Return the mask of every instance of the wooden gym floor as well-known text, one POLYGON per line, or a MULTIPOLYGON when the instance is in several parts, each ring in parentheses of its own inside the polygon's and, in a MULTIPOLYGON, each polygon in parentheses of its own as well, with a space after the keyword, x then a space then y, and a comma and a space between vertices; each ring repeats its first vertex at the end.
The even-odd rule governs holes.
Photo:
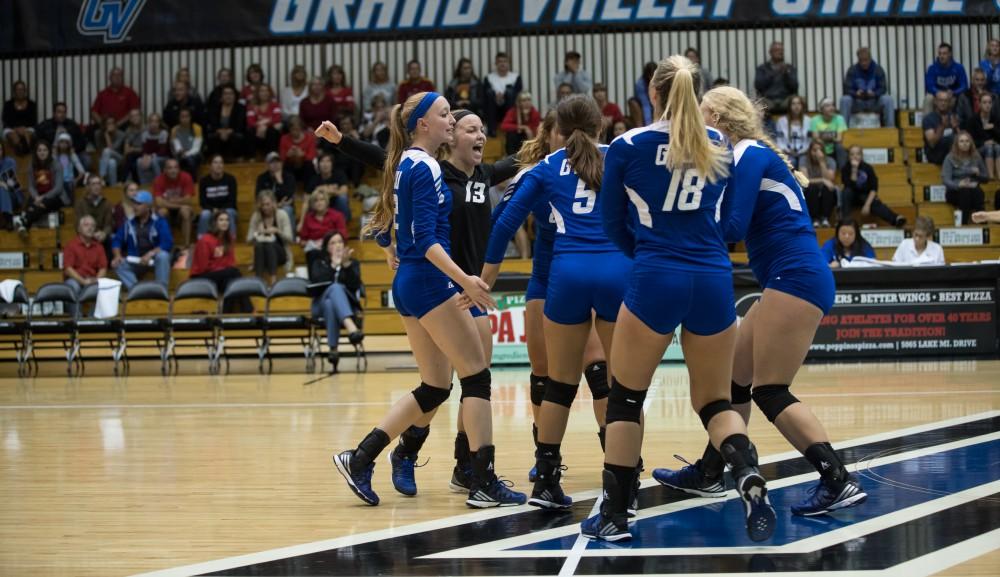
MULTIPOLYGON (((393 491, 385 459, 378 460, 374 486, 383 499, 379 507, 366 507, 351 494, 331 464, 331 452, 353 447, 395 400, 419 383, 405 356, 377 359, 368 374, 355 374, 350 359, 343 361, 348 372, 330 378, 304 374, 261 376, 242 366, 246 373, 214 377, 200 375, 195 361, 184 367, 188 375, 66 378, 54 362, 40 378, 11 378, 12 364, 0 365, 0 429, 0 576, 115 576, 162 570, 242 555, 243 559, 160 573, 174 576, 232 569, 228 574, 245 574, 253 564, 315 552, 301 561, 260 566, 253 574, 349 574, 350 558, 338 553, 341 572, 323 568, 318 552, 355 543, 348 536, 379 530, 378 535, 356 537, 357 542, 406 535, 411 531, 384 531, 430 521, 436 531, 459 523, 449 519, 470 513, 461 496, 449 492, 457 393, 440 413, 421 456, 431 460, 416 472, 420 495, 406 499, 393 491), (314 545, 272 554, 252 554, 309 543, 314 545)), ((1000 472, 996 438, 1000 411, 1000 361, 962 361, 808 365, 800 373, 794 391, 821 419, 838 449, 862 437, 890 438, 974 420, 986 435, 984 477, 969 482, 989 498, 977 504, 975 540, 910 563, 906 575, 1000 575, 1000 507, 995 506, 1000 472)), ((650 480, 651 467, 676 467, 675 453, 694 461, 700 454, 706 436, 688 404, 686 372, 680 364, 660 368, 648 403, 643 500, 651 507, 678 500, 650 480)), ((533 463, 526 368, 494 369, 494 421, 498 472, 529 491, 526 474, 533 463)), ((587 515, 600 482, 600 454, 588 391, 582 386, 564 444, 565 492, 589 500, 575 518, 587 515)), ((363 573, 518 572, 506 565, 448 565, 426 570, 407 566, 395 549, 366 559, 363 573)), ((925 539, 924 530, 887 542, 855 533, 834 560, 885 554, 873 545, 909 551, 912 539, 925 539)), ((788 445, 758 413, 750 429, 764 462, 795 458, 788 445)), ((866 477, 865 488, 891 491, 840 517, 871 511, 902 496, 914 483, 885 485, 866 477)), ((469 519, 537 519, 544 514, 528 507, 472 514, 469 519)), ((952 460, 942 471, 927 465, 925 475, 960 475, 974 466, 952 460)), ((779 523, 798 524, 780 506, 779 523)), ((962 490, 934 484, 938 496, 962 490)), ((945 533, 957 530, 941 521, 935 530, 945 533)), ((641 571, 665 571, 652 561, 641 571)), ((710 511, 701 516, 712 524, 718 517, 710 511)), ((555 553, 560 564, 573 553, 555 553)), ((491 539, 519 537, 514 534, 494 534, 491 539)), ((865 569, 853 561, 843 567, 865 569)))

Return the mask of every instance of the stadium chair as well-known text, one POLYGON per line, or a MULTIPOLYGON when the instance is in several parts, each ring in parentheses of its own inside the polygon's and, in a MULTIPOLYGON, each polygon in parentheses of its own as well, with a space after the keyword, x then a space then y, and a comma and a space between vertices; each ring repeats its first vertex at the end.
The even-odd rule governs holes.
POLYGON ((39 288, 34 297, 28 311, 26 329, 27 347, 26 354, 33 369, 33 374, 38 375, 38 362, 36 350, 63 350, 67 363, 67 374, 72 375, 75 368, 79 369, 79 350, 76 337, 77 295, 71 287, 63 283, 48 283, 39 288), (71 307, 76 312, 68 312, 71 307), (48 315, 45 311, 51 307, 48 315))
POLYGON ((231 281, 227 286, 222 299, 218 304, 218 322, 219 330, 217 342, 217 356, 225 360, 226 372, 229 372, 229 350, 252 349, 257 356, 259 372, 263 372, 264 362, 266 355, 264 322, 262 315, 251 313, 227 314, 223 312, 224 304, 231 301, 257 299, 259 305, 265 305, 268 294, 267 285, 258 277, 243 277, 231 281), (253 339, 253 347, 232 343, 227 346, 227 334, 230 338, 253 339))
POLYGON ((26 376, 28 372, 28 366, 26 353, 28 346, 26 326, 27 322, 27 309, 29 302, 28 293, 24 285, 18 285, 15 290, 10 303, 3 303, 3 315, 0 319, 0 350, 9 350, 14 352, 14 356, 18 366, 18 376, 26 376))
POLYGON ((118 303, 119 307, 114 318, 101 319, 85 316, 84 310, 88 304, 96 304, 99 288, 96 283, 82 288, 78 296, 79 312, 75 321, 75 328, 76 346, 79 352, 80 374, 84 373, 86 369, 83 351, 90 344, 94 344, 96 348, 103 350, 108 346, 112 352, 112 357, 114 361, 114 371, 117 376, 119 370, 121 339, 121 320, 117 317, 120 313, 120 298, 118 303))
POLYGON ((267 300, 264 318, 264 328, 265 334, 264 343, 267 372, 270 373, 272 366, 272 345, 279 344, 301 345, 306 362, 306 372, 313 372, 315 368, 316 351, 313 346, 313 326, 311 320, 311 299, 308 294, 307 282, 304 278, 292 277, 278 280, 271 288, 267 300))
POLYGON ((170 304, 167 323, 169 336, 167 341, 166 356, 168 367, 176 374, 179 368, 176 350, 178 342, 197 342, 206 349, 210 374, 217 374, 219 369, 218 340, 218 330, 215 313, 218 307, 219 295, 215 283, 207 279, 193 278, 185 281, 179 285, 170 304))
POLYGON ((155 281, 143 281, 135 285, 128 293, 121 311, 119 346, 115 354, 115 365, 121 364, 126 374, 129 370, 128 343, 135 343, 154 346, 161 363, 161 374, 166 375, 168 366, 167 345, 169 338, 169 328, 167 322, 170 305, 170 298, 165 286, 155 281))

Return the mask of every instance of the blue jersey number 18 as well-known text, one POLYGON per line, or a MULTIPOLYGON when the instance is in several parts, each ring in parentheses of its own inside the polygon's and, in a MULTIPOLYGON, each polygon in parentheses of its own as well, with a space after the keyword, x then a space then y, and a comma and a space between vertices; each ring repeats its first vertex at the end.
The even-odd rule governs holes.
MULTIPOLYGON (((662 208, 661 212, 686 211, 693 211, 699 209, 702 197, 702 192, 705 185, 705 180, 696 169, 688 169, 673 172, 672 176, 662 208)), ((637 208, 640 224, 652 228, 652 219, 648 203, 633 189, 626 187, 626 191, 630 200, 637 208)))

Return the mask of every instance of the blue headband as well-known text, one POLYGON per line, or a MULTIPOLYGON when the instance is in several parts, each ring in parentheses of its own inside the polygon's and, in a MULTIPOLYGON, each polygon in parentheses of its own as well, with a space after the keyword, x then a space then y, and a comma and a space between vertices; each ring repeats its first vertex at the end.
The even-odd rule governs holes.
POLYGON ((438 93, 431 91, 424 96, 409 117, 407 124, 407 130, 410 134, 416 130, 418 120, 425 116, 429 109, 440 95, 438 93))

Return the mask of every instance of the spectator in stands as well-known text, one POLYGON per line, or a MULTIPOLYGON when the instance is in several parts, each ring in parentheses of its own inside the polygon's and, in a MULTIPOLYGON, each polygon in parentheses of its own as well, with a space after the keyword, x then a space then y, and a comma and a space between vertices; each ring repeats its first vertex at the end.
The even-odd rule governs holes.
POLYGON ((350 344, 357 345, 363 341, 364 335, 355 322, 356 295, 361 287, 360 265, 353 257, 353 250, 346 245, 345 237, 337 232, 330 232, 322 238, 323 254, 312 260, 309 267, 309 282, 315 284, 330 283, 312 303, 312 315, 314 319, 323 318, 325 325, 330 371, 336 374, 339 357, 337 350, 341 327, 348 331, 350 344))
POLYGON ((105 118, 103 129, 96 133, 95 149, 100 153, 99 167, 98 174, 111 186, 116 186, 120 178, 119 169, 124 163, 124 151, 125 133, 118 126, 113 118, 105 118))
POLYGON ((88 214, 77 219, 77 229, 78 235, 70 240, 63 249, 63 276, 65 284, 71 287, 78 296, 82 288, 97 283, 99 278, 107 277, 108 261, 107 254, 103 242, 96 237, 97 228, 94 218, 88 214))
POLYGON ((788 158, 794 167, 798 169, 804 161, 811 142, 809 134, 811 120, 805 113, 806 108, 804 99, 798 95, 793 95, 789 100, 788 113, 777 120, 775 127, 775 140, 778 147, 788 158))
POLYGON ((407 62, 407 77, 399 85, 396 96, 396 102, 403 103, 410 96, 422 92, 427 92, 436 90, 432 81, 422 75, 421 63, 415 59, 407 62))
POLYGON ((234 89, 234 94, 238 94, 238 90, 235 85, 233 73, 230 68, 223 67, 218 70, 216 76, 216 83, 207 99, 206 104, 208 110, 218 107, 222 100, 223 90, 227 87, 234 89))
POLYGON ((636 81, 634 99, 640 104, 642 111, 642 125, 647 126, 652 123, 653 107, 648 92, 649 84, 658 66, 656 62, 649 62, 644 65, 642 76, 636 81))
POLYGON ((389 139, 389 116, 391 111, 386 102, 385 97, 381 94, 376 94, 372 102, 371 109, 363 114, 361 126, 359 131, 363 140, 380 146, 386 149, 389 139))
MULTIPOLYGON (((233 229, 235 228, 235 223, 227 211, 218 211, 213 214, 209 231, 199 237, 194 247, 190 278, 202 278, 214 282, 221 296, 231 281, 242 277, 236 264, 233 229)), ((227 313, 252 311, 252 307, 246 298, 223 302, 223 310, 227 313)))
POLYGON ((508 53, 500 52, 495 55, 494 70, 487 75, 484 99, 485 118, 489 136, 495 136, 498 125, 509 109, 515 105, 517 97, 523 89, 522 80, 518 73, 511 70, 508 53))
POLYGON ((146 130, 142 134, 142 151, 143 157, 148 157, 161 169, 165 161, 170 155, 169 133, 162 125, 160 115, 153 113, 148 117, 146 130))
POLYGON ((19 212, 24 200, 24 195, 18 180, 16 161, 6 154, 6 143, 0 140, 0 230, 10 230, 13 226, 14 215, 19 212))
POLYGON ((985 159, 988 175, 991 180, 996 179, 1000 172, 1000 122, 996 119, 994 111, 994 94, 987 92, 980 94, 978 111, 966 124, 966 130, 971 134, 975 145, 981 156, 985 159))
POLYGON ((90 235, 100 244, 105 245, 106 251, 110 254, 111 240, 114 230, 113 208, 110 203, 103 195, 103 188, 104 184, 100 176, 93 174, 88 177, 85 194, 80 197, 74 205, 75 220, 79 221, 85 217, 92 217, 95 226, 90 235))
POLYGON ((891 260, 896 263, 917 266, 925 265, 934 266, 942 266, 946 264, 943 250, 941 246, 932 240, 935 228, 933 220, 929 216, 921 215, 915 219, 912 237, 903 240, 897 248, 891 260))
POLYGON ((177 82, 183 82, 188 88, 187 92, 192 98, 196 98, 204 103, 204 100, 197 88, 192 82, 190 69, 185 66, 178 69, 175 73, 173 84, 170 87, 165 96, 165 101, 170 101, 174 96, 174 88, 177 82))
POLYGON ((304 125, 311 133, 324 121, 335 118, 336 108, 335 103, 330 91, 326 89, 322 79, 314 76, 309 83, 307 95, 299 104, 300 118, 304 125))
POLYGON ((281 137, 280 141, 279 152, 286 169, 295 175, 296 181, 303 182, 308 182, 315 173, 314 162, 316 158, 317 150, 316 138, 312 130, 304 130, 303 121, 297 116, 292 116, 288 122, 289 132, 281 137))
POLYGON ((308 210, 304 211, 298 226, 298 236, 300 245, 304 248, 307 258, 307 264, 312 264, 312 259, 319 255, 315 252, 322 248, 322 239, 331 232, 338 232, 346 238, 347 234, 346 223, 342 214, 329 208, 329 200, 327 194, 322 191, 315 191, 308 196, 308 210))
POLYGON ((171 131, 170 140, 174 158, 178 159, 182 169, 193 175, 197 175, 202 159, 203 133, 201 125, 193 122, 192 111, 188 109, 181 109, 178 123, 171 131))
POLYGON ((264 82, 264 73, 262 68, 258 63, 253 63, 247 67, 245 74, 245 84, 240 93, 240 102, 244 104, 249 110, 251 103, 259 94, 259 90, 261 86, 268 86, 271 101, 275 98, 275 94, 274 89, 264 82))
POLYGON ((125 182, 123 189, 122 200, 112 208, 113 231, 116 231, 122 227, 128 219, 133 218, 134 214, 134 200, 139 190, 139 185, 133 181, 125 182))
POLYGON ((522 143, 533 138, 536 133, 541 122, 541 116, 538 110, 533 105, 531 92, 523 91, 518 97, 517 105, 508 110, 500 127, 502 131, 506 133, 506 146, 507 154, 515 154, 520 148, 522 143))
POLYGON ((631 129, 628 119, 622 119, 617 121, 613 124, 612 129, 611 136, 609 140, 612 140, 620 136, 626 132, 631 129))
POLYGON ((344 217, 345 222, 350 222, 352 216, 350 208, 349 197, 348 177, 336 164, 335 157, 329 154, 323 154, 318 161, 318 172, 307 181, 306 190, 309 194, 318 191, 326 194, 332 209, 339 211, 344 217))
POLYGON ((71 204, 71 197, 67 194, 63 184, 62 166, 54 157, 48 142, 37 140, 35 145, 29 169, 28 187, 29 191, 29 203, 22 215, 14 217, 13 222, 15 228, 22 233, 32 226, 35 222, 46 214, 71 204))
POLYGON ((829 218, 837 200, 837 188, 834 182, 836 175, 836 164, 834 160, 826 156, 823 145, 819 142, 813 142, 808 149, 807 158, 800 168, 808 178, 810 183, 804 192, 809 213, 815 227, 821 226, 826 227, 830 226, 829 218))
POLYGON ((29 99, 27 87, 25 82, 18 80, 12 86, 13 96, 3 104, 1 121, 3 126, 2 137, 16 154, 24 155, 31 151, 34 138, 35 127, 38 123, 37 103, 29 99))
POLYGON ((86 154, 87 140, 79 124, 67 117, 67 105, 63 102, 57 102, 53 108, 53 117, 43 121, 36 127, 35 132, 36 137, 47 142, 54 142, 59 133, 66 132, 72 137, 74 149, 85 165, 89 165, 89 159, 86 154))
POLYGON ((157 216, 152 210, 153 196, 149 191, 139 190, 134 197, 134 215, 125 222, 116 232, 112 242, 113 257, 111 265, 127 290, 131 289, 147 272, 154 271, 155 280, 165 286, 169 285, 173 241, 169 224, 166 220, 157 216))
POLYGON ((307 95, 307 86, 308 76, 305 67, 301 65, 295 65, 290 74, 290 84, 281 90, 280 99, 280 103, 282 115, 285 121, 291 116, 300 114, 299 108, 299 104, 307 95))
POLYGON ((701 86, 697 87, 701 92, 703 94, 712 88, 714 80, 713 76, 710 70, 701 65, 700 53, 695 47, 689 47, 685 52, 685 56, 698 67, 701 79, 701 86))
POLYGON ((104 118, 111 117, 121 125, 125 122, 131 110, 141 108, 140 98, 132 88, 124 84, 124 71, 116 66, 109 74, 109 85, 98 94, 91 108, 91 117, 98 126, 102 126, 104 118))
POLYGON ((611 129, 615 122, 624 119, 624 115, 618 105, 609 101, 608 96, 607 87, 602 83, 595 83, 593 91, 593 97, 601 111, 602 115, 602 128, 600 133, 605 142, 607 142, 611 129))
POLYGON ((129 180, 146 184, 150 183, 159 173, 159 165, 149 157, 144 157, 143 153, 144 143, 143 137, 145 129, 140 111, 135 109, 129 113, 126 127, 124 131, 123 148, 124 160, 129 180))
POLYGON ((872 247, 861 235, 858 223, 852 219, 841 220, 837 225, 834 237, 825 242, 821 248, 821 252, 831 268, 839 268, 845 259, 849 262, 858 257, 875 258, 875 253, 872 247))
POLYGON ((464 109, 469 110, 477 115, 481 115, 484 98, 483 85, 475 73, 470 59, 463 57, 458 62, 445 94, 446 98, 449 102, 452 110, 464 109))
POLYGON ((945 159, 942 168, 942 181, 946 189, 946 201, 962 212, 962 225, 969 224, 972 213, 984 210, 984 193, 980 185, 989 179, 987 168, 984 161, 975 147, 972 137, 968 132, 960 131, 955 139, 951 151, 945 159))
POLYGON ((228 161, 241 160, 247 152, 246 147, 246 108, 238 102, 235 88, 229 84, 222 88, 218 104, 209 109, 207 124, 207 141, 209 153, 220 154, 228 161))
POLYGON ((230 218, 230 234, 235 239, 237 232, 237 209, 238 185, 234 176, 225 172, 224 158, 220 155, 215 155, 211 158, 209 172, 199 180, 199 204, 201 209, 198 222, 197 231, 198 237, 208 232, 212 221, 212 215, 216 212, 227 212, 230 218))
POLYGON ((278 208, 286 212, 291 222, 295 222, 295 201, 296 181, 292 173, 285 169, 279 153, 273 152, 268 154, 266 158, 267 170, 258 176, 256 183, 255 192, 259 193, 266 190, 272 192, 277 203, 278 208))
POLYGON ((57 137, 52 154, 56 161, 60 164, 62 169, 63 185, 69 198, 74 198, 76 188, 84 185, 88 172, 73 148, 72 143, 72 138, 66 133, 61 133, 57 137))
POLYGON ((895 101, 887 92, 887 85, 885 71, 872 59, 869 47, 862 47, 857 50, 858 61, 849 68, 845 75, 843 85, 844 93, 840 102, 840 108, 841 114, 849 123, 852 113, 865 112, 879 112, 881 116, 882 127, 895 127, 895 101))
POLYGON ((553 86, 559 87, 563 84, 568 84, 571 88, 571 94, 591 94, 593 87, 593 82, 589 72, 582 67, 582 57, 579 52, 571 50, 566 53, 564 59, 564 68, 562 72, 554 76, 552 80, 553 86))
POLYGON ((327 70, 325 86, 334 104, 334 113, 332 117, 345 116, 349 116, 353 117, 356 113, 356 104, 352 88, 347 83, 347 76, 342 66, 334 64, 327 70))
POLYGON ((278 150, 281 132, 283 127, 280 105, 273 100, 270 86, 263 84, 259 86, 255 97, 247 108, 246 119, 247 128, 252 138, 254 152, 262 155, 278 150))
POLYGON ((773 41, 769 49, 770 60, 759 65, 756 70, 754 84, 758 97, 763 99, 767 107, 767 111, 772 114, 782 114, 787 111, 789 98, 798 93, 799 85, 796 68, 785 60, 784 45, 782 41, 773 41))
POLYGON ((873 167, 864 161, 861 146, 855 145, 849 149, 849 160, 841 169, 841 182, 843 186, 841 198, 840 213, 840 220, 845 220, 850 217, 852 210, 860 203, 862 215, 874 214, 889 224, 900 228, 906 224, 906 218, 894 212, 878 199, 878 179, 873 167))
POLYGON ((387 65, 383 62, 377 62, 372 65, 369 76, 369 83, 363 88, 362 97, 362 105, 366 111, 371 108, 373 100, 376 94, 382 94, 385 100, 387 106, 395 104, 396 86, 389 78, 387 65))
POLYGON ((848 128, 843 116, 837 113, 833 99, 827 98, 820 102, 820 114, 811 118, 809 130, 813 138, 818 140, 824 145, 824 151, 827 156, 835 158, 837 167, 842 166, 846 161, 846 151, 842 145, 843 134, 848 128))
POLYGON ((1000 39, 994 38, 989 40, 988 46, 983 60, 980 63, 980 67, 984 72, 987 78, 987 89, 994 94, 1000 93, 1000 39))
POLYGON ((182 109, 188 109, 192 114, 193 122, 200 125, 204 120, 205 110, 204 105, 200 99, 189 94, 189 89, 188 84, 182 81, 179 81, 174 83, 173 96, 166 104, 163 111, 163 120, 168 129, 172 129, 180 123, 180 113, 182 109))
POLYGON ((172 221, 180 226, 181 232, 179 247, 183 251, 189 247, 191 240, 191 227, 194 216, 194 183, 190 174, 180 169, 177 159, 169 158, 165 163, 163 172, 153 182, 153 192, 158 215, 165 220, 172 221))
POLYGON ((558 106, 558 104, 573 94, 573 86, 567 83, 562 83, 557 88, 555 102, 551 103, 548 110, 555 110, 558 106))
MULTIPOLYGON (((958 97, 956 105, 956 110, 959 116, 960 122, 963 126, 968 124, 971 119, 979 113, 980 103, 980 97, 984 94, 991 94, 987 87, 987 81, 985 72, 981 68, 976 68, 973 72, 970 88, 958 97)), ((994 110, 994 120, 1000 120, 1000 116, 994 110)))
POLYGON ((924 151, 925 161, 935 164, 941 165, 952 147, 955 135, 960 127, 960 121, 953 105, 954 98, 950 91, 942 90, 934 97, 934 110, 923 117, 922 126, 924 133, 924 151))
POLYGON ((952 46, 947 43, 940 43, 937 52, 937 58, 928 68, 925 75, 925 90, 927 94, 925 102, 925 111, 930 110, 932 101, 939 92, 944 91, 950 92, 956 101, 960 95, 968 89, 968 76, 964 67, 953 59, 952 46))
POLYGON ((257 207, 250 220, 246 241, 254 247, 254 274, 271 285, 275 281, 278 268, 283 264, 288 272, 292 267, 291 245, 294 241, 291 223, 286 212, 278 209, 273 194, 266 190, 259 193, 257 199, 257 207))

